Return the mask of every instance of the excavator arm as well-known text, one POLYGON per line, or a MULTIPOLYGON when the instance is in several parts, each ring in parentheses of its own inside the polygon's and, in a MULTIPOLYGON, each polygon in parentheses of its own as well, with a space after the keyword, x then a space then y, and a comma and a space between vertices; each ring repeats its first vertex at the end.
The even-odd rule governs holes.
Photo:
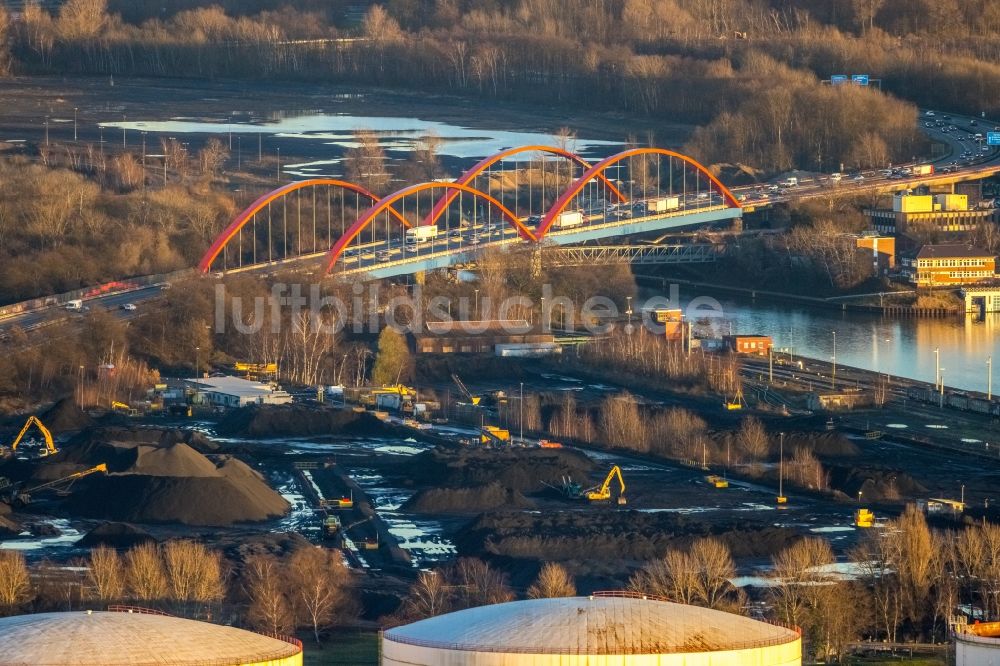
POLYGON ((618 501, 619 504, 625 504, 625 495, 626 485, 620 467, 616 465, 611 469, 600 487, 596 487, 586 492, 587 499, 593 501, 601 501, 611 499, 611 483, 617 478, 620 487, 618 501))
POLYGON ((11 446, 11 451, 16 451, 18 446, 31 426, 35 425, 41 433, 44 439, 47 452, 51 454, 57 453, 51 432, 46 427, 36 416, 31 415, 28 419, 11 446))
POLYGON ((481 397, 472 395, 468 388, 457 374, 452 373, 451 377, 453 381, 459 389, 474 406, 478 406, 481 400, 481 397))

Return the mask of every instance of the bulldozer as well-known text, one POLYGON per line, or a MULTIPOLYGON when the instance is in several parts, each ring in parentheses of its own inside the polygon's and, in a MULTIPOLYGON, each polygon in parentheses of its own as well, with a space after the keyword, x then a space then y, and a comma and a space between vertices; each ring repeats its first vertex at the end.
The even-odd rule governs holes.
POLYGON ((584 496, 590 501, 605 501, 610 500, 612 495, 611 488, 612 481, 617 477, 620 486, 617 502, 620 506, 626 504, 625 492, 626 486, 619 465, 614 465, 609 472, 604 481, 600 486, 595 486, 583 492, 584 496))
POLYGON ((871 510, 864 508, 859 508, 854 515, 854 523, 857 528, 870 528, 874 527, 875 519, 873 512, 871 510))
POLYGON ((36 416, 30 415, 19 433, 10 446, 10 451, 12 454, 16 452, 24 437, 32 425, 35 425, 43 437, 45 447, 38 455, 43 456, 53 455, 58 452, 51 433, 45 425, 36 416))

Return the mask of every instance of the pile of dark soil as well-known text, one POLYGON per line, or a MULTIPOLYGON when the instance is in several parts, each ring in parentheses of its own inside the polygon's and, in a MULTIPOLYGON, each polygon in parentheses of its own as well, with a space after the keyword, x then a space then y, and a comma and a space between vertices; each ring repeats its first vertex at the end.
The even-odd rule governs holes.
POLYGON ((505 488, 498 483, 491 483, 484 486, 457 488, 433 488, 419 491, 403 505, 402 509, 419 513, 479 513, 502 507, 513 508, 533 508, 535 503, 516 490, 505 488))
POLYGON ((585 485, 588 475, 594 468, 593 462, 583 453, 567 449, 533 449, 515 448, 504 450, 478 449, 454 449, 440 447, 417 455, 400 468, 404 477, 417 485, 432 485, 436 487, 465 488, 498 484, 503 488, 524 493, 538 492, 546 489, 546 484, 558 485, 562 476, 569 476, 585 485))
POLYGON ((582 559, 617 561, 623 559, 641 561, 662 557, 668 548, 684 548, 694 539, 710 536, 717 537, 728 545, 734 557, 764 557, 772 555, 790 545, 797 537, 793 529, 773 526, 767 523, 735 517, 726 521, 702 522, 675 513, 622 511, 610 508, 606 511, 552 511, 537 513, 498 512, 483 514, 461 529, 454 537, 460 555, 486 556, 549 561, 582 559))
POLYGON ((797 448, 809 450, 819 458, 824 459, 857 457, 861 452, 854 443, 843 435, 837 432, 797 432, 786 435, 785 445, 787 451, 792 451, 797 448))
POLYGON ((12 510, 10 505, 0 501, 0 538, 12 537, 20 533, 22 529, 20 525, 9 517, 12 510))
POLYGON ((217 432, 222 435, 256 438, 326 435, 334 434, 352 436, 381 435, 388 434, 390 427, 369 413, 349 410, 291 404, 287 405, 254 405, 231 411, 217 426, 217 432))
POLYGON ((43 422, 56 436, 60 433, 82 430, 93 425, 93 419, 81 410, 74 399, 67 397, 57 402, 39 417, 43 422))
POLYGON ((830 484, 833 489, 845 494, 848 498, 856 499, 860 490, 864 501, 898 501, 922 496, 927 492, 927 488, 905 473, 897 470, 866 467, 850 467, 833 465, 829 467, 830 484))
POLYGON ((177 431, 146 429, 135 430, 102 429, 85 432, 66 445, 53 462, 62 474, 70 463, 82 468, 102 463, 108 464, 109 474, 91 476, 82 481, 66 507, 76 515, 130 522, 176 522, 190 525, 227 526, 239 522, 265 520, 286 514, 288 503, 264 481, 263 477, 240 460, 228 455, 206 455, 196 450, 193 445, 204 447, 209 444, 199 435, 177 431))
POLYGON ((155 542, 156 540, 153 536, 144 530, 131 524, 118 522, 106 522, 90 531, 77 542, 77 546, 92 548, 101 545, 107 546, 118 549, 128 549, 147 542, 155 542))

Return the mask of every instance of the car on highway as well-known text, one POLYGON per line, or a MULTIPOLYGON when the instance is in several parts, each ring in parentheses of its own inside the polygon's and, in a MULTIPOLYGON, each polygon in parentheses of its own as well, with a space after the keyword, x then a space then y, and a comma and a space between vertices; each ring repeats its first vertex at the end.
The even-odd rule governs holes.
POLYGON ((478 235, 474 235, 468 241, 470 245, 477 245, 481 243, 481 241, 478 235))
POLYGON ((857 174, 851 179, 856 182, 861 182, 865 180, 863 174, 857 174))
POLYGON ((137 310, 137 306, 133 303, 125 303, 120 305, 120 309, 124 311, 129 311, 129 312, 137 310))
POLYGON ((380 250, 375 253, 375 258, 380 261, 385 261, 390 259, 390 252, 386 250, 380 250))

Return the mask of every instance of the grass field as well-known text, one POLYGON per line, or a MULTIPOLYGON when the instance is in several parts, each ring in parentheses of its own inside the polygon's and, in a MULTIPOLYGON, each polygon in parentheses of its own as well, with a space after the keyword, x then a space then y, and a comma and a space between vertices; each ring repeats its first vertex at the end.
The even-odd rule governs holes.
POLYGON ((378 633, 345 632, 330 635, 326 637, 321 645, 317 646, 311 635, 303 635, 298 637, 303 641, 304 649, 304 666, 360 666, 377 665, 379 661, 378 646, 378 633))

